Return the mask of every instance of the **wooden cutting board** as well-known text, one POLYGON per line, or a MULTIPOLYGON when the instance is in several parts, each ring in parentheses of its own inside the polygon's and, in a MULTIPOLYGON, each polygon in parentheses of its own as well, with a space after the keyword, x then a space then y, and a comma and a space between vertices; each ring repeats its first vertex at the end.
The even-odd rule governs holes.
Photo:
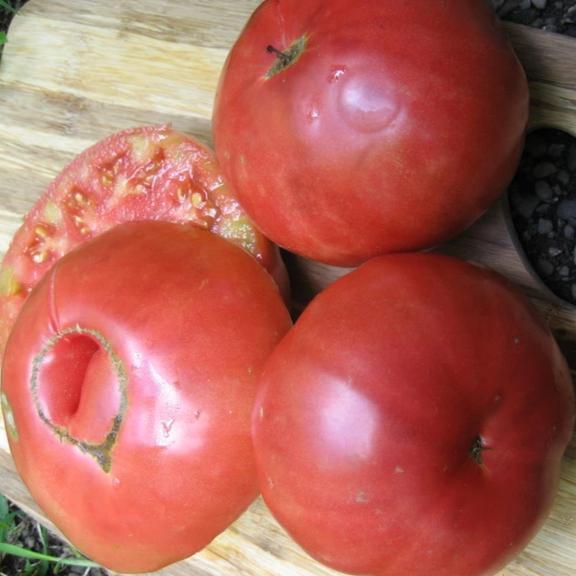
MULTIPOLYGON (((0 253, 5 251, 24 214, 52 178, 77 153, 111 132, 141 124, 171 122, 176 128, 209 142, 211 108, 218 75, 228 50, 259 0, 31 0, 13 22, 0 68, 0 253)), ((304 576, 337 574, 313 561, 288 538, 259 499, 246 514, 199 555, 160 572, 167 576, 304 576)), ((506 26, 531 79, 532 127, 558 127, 576 135, 576 40, 518 26, 506 26)), ((500 204, 464 235, 442 248, 447 252, 484 263, 521 285, 541 310, 565 349, 573 371, 576 367, 576 310, 559 302, 528 272, 511 241, 500 204)), ((576 439, 566 454, 558 498, 548 522, 524 553, 503 572, 501 576, 574 576, 576 572, 576 439)), ((42 516, 16 475, 3 430, 0 430, 0 491, 38 517, 42 516)), ((294 264, 300 286, 309 297, 344 271, 298 260, 294 264)))

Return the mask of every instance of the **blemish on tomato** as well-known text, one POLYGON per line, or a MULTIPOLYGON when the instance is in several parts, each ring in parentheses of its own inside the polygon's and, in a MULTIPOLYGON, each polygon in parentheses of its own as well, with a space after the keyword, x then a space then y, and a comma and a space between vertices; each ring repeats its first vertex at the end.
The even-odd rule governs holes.
POLYGON ((170 418, 169 420, 161 422, 163 430, 163 434, 165 438, 169 438, 171 430, 173 425, 175 421, 174 418, 170 418))
POLYGON ((18 281, 12 268, 6 266, 0 269, 0 296, 13 296, 17 294, 21 291, 22 287, 21 283, 18 281))
POLYGON ((336 66, 338 67, 333 67, 330 72, 328 79, 329 82, 332 83, 336 82, 343 77, 346 71, 346 67, 344 66, 336 66))
POLYGON ((19 435, 16 424, 12 408, 10 403, 5 393, 3 391, 0 396, 1 401, 0 401, 5 423, 6 425, 6 429, 11 439, 15 441, 19 441, 19 435))
POLYGON ((402 466, 397 465, 394 470, 394 473, 397 474, 404 474, 405 472, 404 468, 400 467, 402 466))
POLYGON ((61 223, 62 219, 62 213, 58 205, 53 202, 48 202, 45 207, 43 213, 44 217, 48 223, 55 225, 61 223))
POLYGON ((75 446, 82 452, 94 458, 104 472, 109 474, 112 464, 112 452, 117 440, 128 406, 127 384, 128 380, 124 364, 101 333, 89 328, 84 328, 76 324, 77 325, 62 330, 46 341, 43 347, 33 359, 32 368, 29 384, 31 394, 38 417, 54 434, 62 442, 67 442, 75 446), (61 341, 66 341, 79 336, 81 338, 89 337, 106 353, 117 381, 118 390, 120 398, 118 408, 112 419, 111 425, 103 441, 96 443, 83 440, 74 436, 66 425, 52 420, 41 401, 39 392, 41 375, 41 370, 46 359, 61 341))
POLYGON ((369 498, 367 496, 364 491, 358 491, 355 497, 355 502, 361 504, 365 504, 365 503, 369 502, 369 498))
POLYGON ((350 75, 342 82, 340 92, 338 96, 338 106, 340 115, 345 123, 353 129, 360 132, 367 133, 377 132, 389 127, 400 114, 401 106, 393 88, 384 89, 381 87, 391 87, 392 83, 384 72, 366 75, 362 74, 350 75))

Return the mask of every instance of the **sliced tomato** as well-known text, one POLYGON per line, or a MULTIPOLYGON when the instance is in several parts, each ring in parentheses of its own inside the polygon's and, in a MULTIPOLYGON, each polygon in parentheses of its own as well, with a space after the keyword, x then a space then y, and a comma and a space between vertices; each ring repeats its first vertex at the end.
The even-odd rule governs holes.
POLYGON ((9 332, 23 303, 37 282, 56 261, 79 244, 123 222, 141 220, 161 220, 179 223, 190 222, 210 230, 247 250, 282 284, 285 272, 277 249, 254 226, 233 196, 220 171, 212 151, 191 138, 174 130, 168 125, 135 128, 117 133, 99 142, 76 157, 58 176, 26 216, 23 225, 17 232, 3 261, 0 273, 0 352, 4 349, 9 332))

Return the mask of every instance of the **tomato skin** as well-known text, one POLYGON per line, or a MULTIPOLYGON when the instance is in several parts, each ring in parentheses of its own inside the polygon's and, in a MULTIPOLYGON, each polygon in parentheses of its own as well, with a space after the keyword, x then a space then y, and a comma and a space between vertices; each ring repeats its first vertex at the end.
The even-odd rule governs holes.
POLYGON ((356 0, 266 0, 253 15, 231 52, 222 73, 214 111, 214 136, 217 158, 245 209, 265 235, 283 247, 307 257, 342 266, 356 265, 378 254, 430 247, 462 231, 484 212, 511 180, 521 151, 528 114, 528 89, 524 73, 485 0, 412 1, 368 0, 359 5, 356 0), (298 39, 305 39, 305 49, 290 66, 270 77, 266 76, 275 59, 266 46, 285 51, 298 39))
POLYGON ((258 493, 250 432, 250 416, 256 391, 256 380, 261 364, 291 323, 274 281, 254 259, 239 248, 196 226, 156 222, 124 224, 85 244, 60 260, 32 293, 19 316, 7 346, 3 370, 3 405, 11 411, 7 417, 11 450, 20 475, 43 510, 76 546, 99 563, 119 572, 148 572, 199 551, 241 514, 258 493), (73 439, 82 440, 84 447, 102 442, 113 427, 114 417, 123 414, 107 467, 73 439), (53 337, 68 333, 40 361, 38 354, 53 337), (34 396, 50 422, 63 428, 60 437, 41 417, 34 396), (102 335, 114 357, 94 335, 102 335), (125 373, 123 393, 120 365, 125 373))
POLYGON ((407 254, 378 257, 327 288, 311 304, 267 360, 253 416, 253 434, 262 494, 273 514, 303 548, 319 561, 344 572, 382 576, 475 576, 493 574, 525 546, 547 516, 557 487, 561 458, 571 436, 574 423, 574 395, 569 370, 549 330, 519 293, 494 273, 448 257, 430 254, 407 254))

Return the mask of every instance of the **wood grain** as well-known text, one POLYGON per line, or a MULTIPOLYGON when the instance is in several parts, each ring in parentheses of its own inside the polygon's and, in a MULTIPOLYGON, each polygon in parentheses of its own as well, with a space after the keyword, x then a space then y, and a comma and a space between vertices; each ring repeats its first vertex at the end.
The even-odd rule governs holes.
MULTIPOLYGON (((31 0, 13 22, 0 70, 0 253, 5 251, 24 214, 53 177, 75 154, 111 132, 141 124, 171 122, 175 127, 209 142, 212 99, 226 53, 259 0, 74 0, 31 0)), ((294 544, 259 500, 235 524, 198 555, 160 572, 166 576, 325 576, 337 574, 311 560, 294 544)), ((572 39, 509 24, 505 27, 529 75, 532 100, 531 130, 546 126, 559 128, 576 135, 576 42, 572 39)), ((464 235, 441 247, 442 251, 487 264, 524 288, 555 331, 574 371, 576 367, 576 309, 557 300, 531 273, 515 247, 507 225, 502 201, 464 235)), ((558 498, 548 522, 522 555, 502 572, 502 576, 568 576, 576 574, 576 440, 566 454, 558 498)), ((298 279, 298 292, 303 302, 346 271, 292 257, 290 264, 298 279)), ((0 429, 0 490, 46 523, 14 470, 4 433, 0 429)))

